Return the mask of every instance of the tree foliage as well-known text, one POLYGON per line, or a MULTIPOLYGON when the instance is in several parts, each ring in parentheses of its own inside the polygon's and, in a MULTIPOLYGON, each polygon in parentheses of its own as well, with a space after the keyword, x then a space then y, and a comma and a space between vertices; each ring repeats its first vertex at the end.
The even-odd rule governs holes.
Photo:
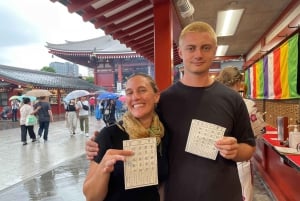
POLYGON ((45 66, 39 71, 50 72, 56 73, 55 69, 51 67, 45 66))
POLYGON ((86 77, 85 80, 92 84, 94 84, 94 77, 86 77))

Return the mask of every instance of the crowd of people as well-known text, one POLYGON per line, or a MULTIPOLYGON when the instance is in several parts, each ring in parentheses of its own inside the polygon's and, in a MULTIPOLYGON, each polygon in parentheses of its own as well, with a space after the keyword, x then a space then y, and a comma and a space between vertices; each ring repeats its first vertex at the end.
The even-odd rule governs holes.
POLYGON ((97 120, 103 120, 106 125, 108 126, 113 124, 123 115, 126 110, 126 108, 124 104, 120 101, 118 99, 114 99, 108 98, 110 99, 103 99, 97 100, 97 103, 95 107, 95 116, 97 120))
POLYGON ((114 124, 116 121, 116 99, 105 99, 97 100, 97 104, 94 97, 90 97, 88 101, 88 96, 84 96, 77 99, 78 100, 72 99, 68 103, 65 107, 66 113, 65 117, 66 119, 66 123, 70 133, 70 135, 75 135, 77 127, 77 120, 79 120, 80 128, 80 134, 85 134, 88 138, 89 134, 89 114, 94 117, 99 121, 103 121, 107 127, 108 126, 114 124))
POLYGON ((12 122, 18 122, 18 112, 21 104, 19 100, 15 99, 13 99, 12 101, 11 99, 11 104, 12 105, 3 107, 2 111, 0 113, 0 119, 6 120, 10 120, 10 118, 12 122))
MULTIPOLYGON (((48 100, 49 97, 44 96, 40 97, 33 101, 28 97, 24 96, 22 100, 16 99, 11 99, 11 105, 9 108, 11 118, 13 122, 18 121, 18 115, 20 118, 21 136, 21 140, 23 143, 23 145, 27 145, 27 139, 26 137, 28 133, 33 142, 38 141, 42 138, 46 143, 48 139, 49 128, 50 122, 53 121, 53 115, 51 109, 51 105, 48 100), (36 123, 31 125, 27 125, 26 120, 33 115, 37 118, 36 123), (34 132, 34 128, 35 124, 39 126, 37 136, 34 132)), ((106 126, 113 125, 116 121, 118 112, 117 99, 97 99, 93 96, 83 96, 65 102, 65 116, 66 126, 71 136, 75 135, 76 133, 78 122, 80 131, 79 134, 83 134, 87 137, 89 137, 89 116, 95 116, 96 120, 103 121, 106 126)))

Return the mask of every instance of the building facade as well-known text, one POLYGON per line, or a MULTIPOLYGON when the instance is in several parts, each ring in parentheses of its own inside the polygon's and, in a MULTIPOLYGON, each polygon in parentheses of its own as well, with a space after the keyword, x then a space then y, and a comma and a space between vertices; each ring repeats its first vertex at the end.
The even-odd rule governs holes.
POLYGON ((34 89, 45 89, 49 90, 52 94, 49 98, 50 103, 54 114, 60 114, 65 112, 63 105, 63 98, 71 91, 80 89, 88 91, 92 93, 96 91, 103 90, 101 87, 97 86, 86 81, 78 77, 67 76, 54 73, 40 71, 27 69, 8 66, 0 65, 0 113, 4 107, 10 106, 10 102, 9 97, 16 95, 20 95, 24 94, 28 91, 34 89))
POLYGON ((49 53, 56 56, 69 61, 75 63, 85 66, 93 70, 95 84, 102 87, 107 90, 117 92, 122 90, 128 76, 136 72, 142 72, 154 76, 154 64, 130 49, 116 40, 113 40, 111 36, 107 36, 76 42, 67 42, 63 44, 53 44, 47 43, 46 47, 49 49, 49 53))
POLYGON ((53 68, 57 74, 65 75, 74 77, 78 77, 79 75, 79 69, 78 65, 73 63, 67 62, 64 63, 60 62, 52 62, 48 65, 53 68))

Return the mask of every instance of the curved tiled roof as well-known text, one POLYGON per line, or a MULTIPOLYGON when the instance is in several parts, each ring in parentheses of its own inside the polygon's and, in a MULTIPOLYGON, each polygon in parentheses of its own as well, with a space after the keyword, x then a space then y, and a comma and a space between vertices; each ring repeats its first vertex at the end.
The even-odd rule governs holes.
POLYGON ((112 39, 112 37, 108 35, 92 39, 81 41, 71 42, 73 41, 66 41, 66 43, 62 44, 57 44, 47 43, 46 47, 51 50, 65 51, 68 52, 68 51, 75 52, 87 52, 97 54, 137 54, 129 48, 128 48, 123 44, 122 44, 117 40, 112 39))
POLYGON ((27 69, 8 66, 0 65, 0 78, 7 82, 17 83, 23 86, 33 85, 33 87, 50 88, 73 89, 83 89, 91 91, 101 90, 102 88, 96 85, 90 83, 80 78, 67 76, 54 73, 40 71, 27 69))

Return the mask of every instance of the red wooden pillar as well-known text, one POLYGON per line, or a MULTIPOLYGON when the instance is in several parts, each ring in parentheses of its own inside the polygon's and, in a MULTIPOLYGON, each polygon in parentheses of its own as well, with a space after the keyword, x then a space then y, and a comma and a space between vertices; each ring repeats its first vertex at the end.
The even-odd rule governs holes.
POLYGON ((93 70, 94 74, 94 84, 97 85, 98 81, 97 70, 98 66, 94 66, 93 70))
POLYGON ((57 99, 58 113, 59 114, 63 113, 61 106, 62 102, 61 104, 61 90, 63 89, 58 88, 57 91, 57 99))
POLYGON ((120 64, 117 65, 118 69, 118 82, 122 83, 123 78, 122 71, 122 65, 120 64))
POLYGON ((154 16, 154 55, 155 75, 155 79, 160 90, 164 90, 172 84, 173 80, 173 48, 172 15, 172 11, 171 0, 154 0, 154 6, 153 10, 154 16))

